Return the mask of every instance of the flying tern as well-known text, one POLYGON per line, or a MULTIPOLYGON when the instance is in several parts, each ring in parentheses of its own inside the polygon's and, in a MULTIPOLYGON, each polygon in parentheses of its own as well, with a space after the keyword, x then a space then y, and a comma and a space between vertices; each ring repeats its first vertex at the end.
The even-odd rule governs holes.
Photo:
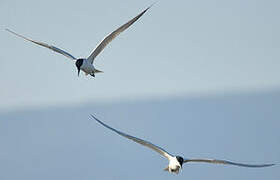
POLYGON ((145 140, 132 136, 117 130, 107 125, 95 117, 96 116, 91 115, 96 121, 105 127, 111 130, 124 137, 134 141, 153 150, 157 152, 164 157, 168 159, 169 163, 167 167, 163 170, 178 174, 184 163, 195 162, 211 163, 215 164, 232 165, 244 167, 256 168, 272 166, 276 164, 246 164, 233 162, 225 160, 211 159, 187 159, 180 156, 175 156, 169 153, 165 150, 164 149, 145 140))
POLYGON ((80 70, 84 71, 86 75, 90 74, 91 76, 95 77, 95 73, 99 73, 103 72, 99 70, 94 67, 93 63, 95 59, 109 43, 121 33, 129 27, 141 17, 152 5, 151 5, 135 17, 112 32, 103 39, 96 47, 87 58, 75 58, 74 56, 67 52, 59 48, 52 45, 47 44, 43 42, 36 41, 16 33, 9 29, 5 29, 9 32, 19 37, 36 44, 45 47, 63 55, 72 60, 77 61, 75 62, 78 72, 78 77, 80 73, 80 70))

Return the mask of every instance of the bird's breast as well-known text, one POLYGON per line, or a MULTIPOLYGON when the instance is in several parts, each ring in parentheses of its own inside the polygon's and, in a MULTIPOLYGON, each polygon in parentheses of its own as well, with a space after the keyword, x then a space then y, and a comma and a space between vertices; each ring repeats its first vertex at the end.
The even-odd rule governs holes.
POLYGON ((89 74, 93 73, 95 69, 93 65, 90 63, 86 61, 84 61, 81 67, 81 69, 85 72, 89 74))
POLYGON ((181 164, 177 161, 176 157, 172 157, 170 160, 169 164, 169 168, 175 171, 179 170, 181 166, 179 165, 181 164))

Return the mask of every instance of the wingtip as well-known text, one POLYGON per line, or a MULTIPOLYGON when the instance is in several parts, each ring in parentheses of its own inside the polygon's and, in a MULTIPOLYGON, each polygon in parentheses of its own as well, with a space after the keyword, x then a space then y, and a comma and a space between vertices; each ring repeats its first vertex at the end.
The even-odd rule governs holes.
POLYGON ((275 164, 262 164, 264 165, 254 166, 257 167, 269 167, 277 165, 275 164))
POLYGON ((273 164, 269 164, 266 166, 274 166, 278 164, 274 163, 273 164))
POLYGON ((4 30, 10 32, 14 32, 9 29, 9 28, 5 28, 4 30))
POLYGON ((26 38, 21 35, 20 35, 13 31, 8 28, 5 28, 6 31, 19 37, 26 39, 26 38))
POLYGON ((148 7, 143 11, 145 12, 155 5, 158 1, 156 1, 153 3, 148 7))
POLYGON ((153 2, 149 7, 150 8, 159 2, 157 1, 153 2))
POLYGON ((92 114, 89 115, 94 119, 97 120, 97 118, 92 114))
POLYGON ((96 121, 100 123, 101 121, 98 119, 92 114, 90 114, 92 118, 96 121))
POLYGON ((268 167, 278 165, 276 163, 273 163, 269 164, 264 164, 263 167, 268 167))

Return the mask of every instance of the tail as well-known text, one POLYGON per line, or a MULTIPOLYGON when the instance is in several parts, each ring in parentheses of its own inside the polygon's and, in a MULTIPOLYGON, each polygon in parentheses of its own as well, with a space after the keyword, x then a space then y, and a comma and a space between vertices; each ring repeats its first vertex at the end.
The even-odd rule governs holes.
POLYGON ((94 73, 102 73, 104 72, 97 69, 95 69, 94 73))

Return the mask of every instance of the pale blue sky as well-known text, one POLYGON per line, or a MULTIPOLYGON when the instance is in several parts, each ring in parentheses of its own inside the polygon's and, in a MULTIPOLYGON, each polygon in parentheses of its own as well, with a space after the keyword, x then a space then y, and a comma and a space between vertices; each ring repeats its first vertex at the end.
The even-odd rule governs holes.
POLYGON ((68 51, 77 57, 87 57, 91 51, 104 36, 137 14, 153 2, 148 0, 140 1, 123 0, 115 1, 110 0, 98 1, 37 1, 29 0, 25 1, 1 0, 0 5, 0 20, 1 24, 0 41, 1 50, 0 73, 1 88, 0 99, 0 107, 3 111, 18 108, 71 104, 94 101, 102 102, 148 98, 152 97, 203 95, 210 93, 217 94, 221 92, 236 91, 251 91, 276 88, 280 86, 279 72, 280 60, 280 43, 279 1, 265 0, 230 1, 220 0, 209 1, 203 0, 177 1, 160 1, 129 29, 111 43, 96 60, 96 66, 105 72, 94 79, 84 76, 78 77, 74 63, 64 57, 44 48, 39 47, 16 37, 3 30, 7 27, 26 36, 55 45, 68 51))
POLYGON ((160 1, 130 28, 113 41, 96 59, 96 67, 106 72, 94 78, 83 76, 77 77, 75 64, 63 56, 18 38, 3 29, 9 28, 28 37, 58 46, 78 57, 86 57, 103 37, 153 3, 147 0, 137 1, 128 0, 74 1, 0 0, 0 45, 1 49, 0 58, 0 145, 0 180, 45 180, 140 179, 175 179, 230 179, 279 180, 279 166, 261 169, 251 169, 200 164, 184 166, 183 172, 177 177, 162 171, 168 162, 148 149, 122 138, 89 119, 89 114, 93 113, 103 121, 116 128, 128 133, 148 140, 163 147, 172 153, 192 157, 220 158, 247 163, 280 163, 279 129, 280 83, 280 42, 279 1, 267 0, 214 0, 160 1))
POLYGON ((206 179, 225 180, 279 180, 280 145, 279 120, 280 90, 274 92, 233 94, 225 96, 215 96, 200 98, 173 98, 158 100, 147 100, 101 105, 94 102, 85 104, 79 106, 48 108, 0 113, 0 140, 1 144, 0 157, 0 180, 75 180, 79 179, 86 180, 100 179, 105 180, 141 180, 146 179, 175 180, 202 180, 206 179), (275 166, 267 168, 245 168, 229 166, 193 163, 184 165, 183 170, 179 175, 170 174, 162 170, 168 165, 168 161, 149 149, 122 137, 98 124, 88 116, 92 113, 105 122, 113 127, 130 134, 150 141, 164 148, 171 153, 189 158, 203 157, 208 158, 218 158, 247 163, 279 163, 275 166))

